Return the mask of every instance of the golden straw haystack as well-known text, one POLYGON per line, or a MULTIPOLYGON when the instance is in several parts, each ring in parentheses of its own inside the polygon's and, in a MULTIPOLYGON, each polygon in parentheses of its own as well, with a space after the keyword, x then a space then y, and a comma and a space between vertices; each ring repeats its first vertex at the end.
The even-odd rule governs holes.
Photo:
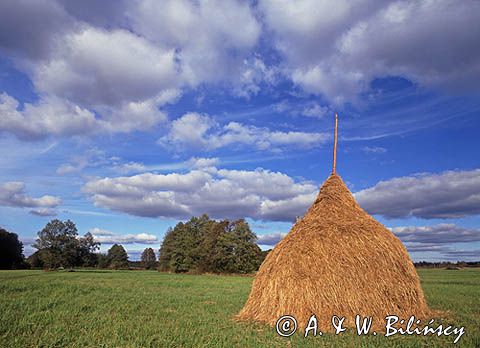
POLYGON ((303 218, 297 221, 285 238, 270 252, 261 266, 254 280, 252 290, 244 307, 236 317, 241 320, 252 320, 269 324, 273 326, 282 315, 292 315, 297 319, 299 328, 305 328, 311 315, 315 313, 320 328, 327 331, 332 328, 331 319, 333 315, 346 316, 345 325, 353 327, 356 314, 373 317, 373 328, 381 330, 385 325, 385 316, 396 315, 403 319, 408 319, 412 315, 419 319, 426 319, 430 312, 427 306, 417 273, 406 249, 398 238, 390 231, 368 214, 359 206, 341 178, 335 174, 335 170, 322 186, 316 199, 303 218))

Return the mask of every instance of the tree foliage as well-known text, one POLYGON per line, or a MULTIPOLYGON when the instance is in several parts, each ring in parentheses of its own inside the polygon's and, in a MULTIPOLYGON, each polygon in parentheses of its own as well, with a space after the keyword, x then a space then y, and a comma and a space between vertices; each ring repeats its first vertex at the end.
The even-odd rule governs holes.
POLYGON ((96 256, 96 266, 99 268, 108 268, 110 264, 110 263, 109 259, 107 255, 103 253, 98 253, 94 256, 96 256))
POLYGON ((173 229, 169 229, 160 248, 159 269, 163 271, 184 272, 246 273, 250 273, 257 270, 263 258, 262 252, 256 243, 256 235, 251 231, 247 222, 243 219, 231 222, 227 220, 219 221, 212 220, 206 215, 199 217, 194 217, 186 223, 178 223, 173 229))
POLYGON ((155 253, 153 249, 151 248, 147 248, 142 252, 141 259, 141 263, 144 268, 149 269, 154 269, 156 266, 157 262, 155 253))
POLYGON ((43 252, 44 254, 45 250, 37 250, 27 258, 27 263, 33 268, 46 268, 44 263, 43 260, 44 258, 42 254, 43 252))
POLYGON ((0 269, 9 269, 22 268, 24 263, 23 246, 22 242, 18 240, 18 235, 10 232, 0 227, 0 269))
POLYGON ((96 242, 93 236, 89 231, 84 236, 84 237, 79 239, 79 255, 82 266, 91 267, 95 267, 98 263, 98 259, 95 253, 99 248, 100 244, 99 242, 96 242))
POLYGON ((38 255, 31 261, 37 264, 41 264, 45 268, 54 269, 60 267, 64 267, 87 266, 94 265, 96 258, 93 252, 98 249, 100 243, 95 242, 92 235, 88 233, 82 238, 78 238, 78 231, 75 224, 70 220, 63 221, 55 219, 47 223, 47 224, 42 230, 38 232, 38 238, 33 246, 38 249, 38 255))
POLYGON ((108 251, 107 254, 109 265, 110 268, 117 269, 128 268, 128 255, 126 251, 123 246, 118 244, 114 244, 108 251))

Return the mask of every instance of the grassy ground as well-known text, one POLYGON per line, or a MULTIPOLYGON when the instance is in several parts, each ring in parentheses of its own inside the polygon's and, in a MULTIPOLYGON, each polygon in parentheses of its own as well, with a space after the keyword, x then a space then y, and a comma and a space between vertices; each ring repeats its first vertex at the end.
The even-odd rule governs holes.
MULTIPOLYGON (((215 347, 421 347, 452 346, 453 338, 392 336, 388 338, 380 336, 359 337, 350 332, 339 336, 327 335, 307 339, 295 334, 292 338, 281 338, 270 327, 235 322, 230 319, 243 305, 249 293, 252 277, 173 275, 151 271, 82 271, 70 272, 14 271, 0 271, 0 347, 215 347)), ((480 269, 470 269, 457 271, 437 270, 419 270, 424 290, 431 307, 449 311, 451 322, 457 326, 465 326, 466 332, 456 347, 480 347, 480 269)))

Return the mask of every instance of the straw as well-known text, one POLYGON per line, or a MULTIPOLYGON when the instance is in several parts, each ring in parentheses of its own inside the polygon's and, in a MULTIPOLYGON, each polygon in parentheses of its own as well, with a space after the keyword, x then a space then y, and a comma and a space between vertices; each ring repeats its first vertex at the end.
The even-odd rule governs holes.
POLYGON ((298 219, 288 234, 266 257, 255 277, 250 295, 245 305, 236 318, 240 320, 250 320, 274 325, 282 315, 293 315, 297 320, 300 327, 305 327, 312 313, 317 316, 319 327, 327 331, 332 330, 331 319, 334 315, 345 317, 345 326, 353 327, 356 314, 373 317, 373 329, 380 330, 384 329, 386 316, 394 315, 407 320, 413 315, 419 319, 425 319, 432 313, 427 306, 417 273, 406 249, 400 240, 390 231, 368 214, 359 206, 341 178, 336 172, 336 146, 335 146, 333 172, 322 186, 316 199, 303 218, 298 219))

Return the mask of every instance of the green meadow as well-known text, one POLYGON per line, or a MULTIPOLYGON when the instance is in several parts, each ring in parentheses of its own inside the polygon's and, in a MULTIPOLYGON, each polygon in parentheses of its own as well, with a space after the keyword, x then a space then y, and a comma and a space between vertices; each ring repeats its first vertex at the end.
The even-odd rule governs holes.
MULTIPOLYGON (((299 334, 286 338, 279 337, 272 328, 263 325, 235 322, 232 318, 242 307, 249 293, 252 281, 251 277, 167 274, 154 271, 98 271, 78 270, 74 272, 48 272, 28 270, 24 271, 0 271, 0 347, 244 347, 453 347, 453 337, 410 337, 397 335, 390 337, 376 336, 360 337, 351 331, 337 336, 329 334, 305 339, 299 334)), ((455 346, 462 347, 480 347, 480 269, 467 269, 452 271, 440 269, 420 269, 419 273, 429 306, 447 312, 447 322, 457 326, 465 326, 466 333, 455 346)))

